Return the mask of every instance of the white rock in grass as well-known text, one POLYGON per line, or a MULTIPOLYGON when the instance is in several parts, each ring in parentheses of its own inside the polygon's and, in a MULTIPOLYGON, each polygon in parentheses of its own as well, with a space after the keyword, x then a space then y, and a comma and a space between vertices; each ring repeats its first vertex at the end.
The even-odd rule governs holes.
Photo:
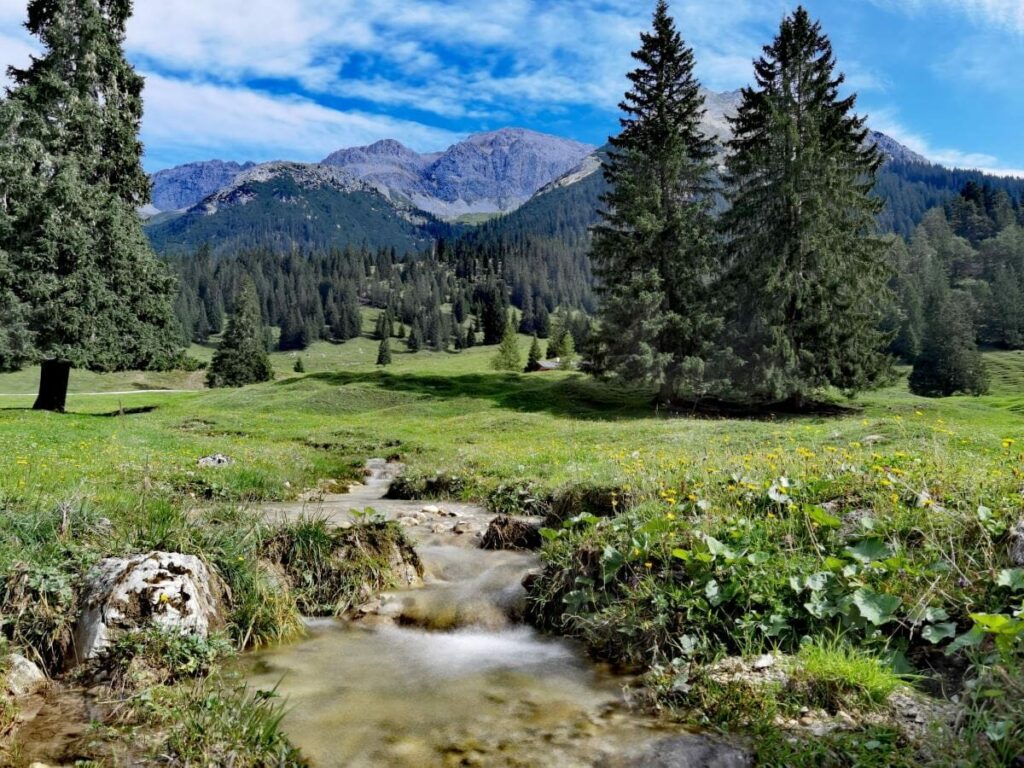
POLYGON ((8 670, 5 681, 6 690, 13 696, 17 697, 29 695, 37 690, 47 682, 46 676, 37 665, 19 654, 12 654, 5 659, 8 670))
POLYGON ((219 453, 213 455, 200 458, 197 463, 200 468, 211 468, 229 466, 235 462, 231 458, 219 453))
POLYGON ((79 660, 93 659, 108 645, 126 632, 155 626, 168 630, 203 637, 224 626, 225 605, 227 589, 221 580, 198 557, 177 553, 152 552, 124 558, 109 558, 100 562, 90 575, 75 632, 75 652, 79 660))
POLYGON ((771 668, 775 665, 775 657, 770 654, 764 654, 756 659, 753 663, 753 668, 756 670, 763 670, 771 668))

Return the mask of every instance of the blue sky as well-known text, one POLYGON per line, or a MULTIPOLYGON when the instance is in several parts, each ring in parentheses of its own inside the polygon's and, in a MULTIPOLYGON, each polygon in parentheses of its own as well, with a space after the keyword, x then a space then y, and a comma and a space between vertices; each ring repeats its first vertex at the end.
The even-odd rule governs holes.
MULTIPOLYGON (((130 58, 147 77, 145 135, 149 171, 200 158, 317 160, 337 148, 393 137, 420 151, 442 149, 471 132, 515 125, 600 144, 616 129, 617 108, 639 32, 648 24, 653 0, 333 0, 138 0, 126 43, 130 58)), ((1024 0, 808 0, 806 4, 832 37, 840 63, 874 126, 938 162, 1024 175, 1024 0)), ((730 90, 749 83, 752 60, 793 4, 779 0, 674 0, 671 7, 684 36, 697 52, 699 76, 709 89, 730 90)), ((20 27, 26 0, 0 0, 0 64, 24 64, 34 45, 20 27)))

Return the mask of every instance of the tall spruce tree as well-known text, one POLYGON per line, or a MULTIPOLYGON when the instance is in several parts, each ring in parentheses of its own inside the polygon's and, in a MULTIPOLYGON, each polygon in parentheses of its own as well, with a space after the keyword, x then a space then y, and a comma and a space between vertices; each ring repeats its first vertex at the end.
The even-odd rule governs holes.
POLYGON ((142 231, 135 209, 149 200, 149 181, 141 166, 142 80, 123 56, 125 26, 132 12, 132 0, 32 0, 28 5, 27 30, 41 41, 43 51, 26 69, 9 69, 13 84, 0 108, 0 151, 5 172, 0 180, 0 202, 11 225, 0 230, 0 249, 9 255, 13 276, 9 290, 24 309, 24 320, 42 368, 36 408, 59 411, 64 409, 70 368, 79 367, 103 371, 169 366, 181 344, 172 309, 174 282, 163 265, 157 262, 142 231))
POLYGON ((741 363, 730 374, 735 398, 754 403, 805 402, 819 389, 831 385, 851 392, 871 386, 887 372, 886 339, 878 329, 887 303, 886 243, 875 234, 875 218, 883 203, 870 196, 883 154, 868 143, 864 119, 853 113, 857 96, 840 97, 844 76, 835 72, 836 63, 830 41, 802 6, 783 20, 777 37, 755 64, 756 88, 744 88, 739 112, 731 121, 735 136, 728 144, 726 183, 729 209, 721 220, 728 239, 734 313, 726 335, 741 363))
POLYGON ((245 277, 242 281, 232 314, 220 345, 213 357, 207 376, 207 382, 210 387, 236 387, 268 381, 273 378, 273 371, 267 350, 267 334, 263 323, 255 286, 251 278, 245 277))
POLYGON ((525 373, 534 372, 539 370, 542 357, 542 353, 538 338, 534 335, 529 349, 525 373))
POLYGON ((694 72, 694 56, 677 31, 665 0, 658 0, 651 31, 641 35, 642 45, 632 56, 641 66, 627 75, 632 85, 620 106, 622 133, 610 140, 612 148, 604 164, 604 174, 611 188, 603 200, 602 223, 596 228, 592 253, 604 300, 600 336, 602 366, 608 373, 630 380, 646 380, 659 384, 662 400, 698 392, 718 324, 709 287, 715 276, 715 230, 711 213, 714 142, 702 132, 701 121, 705 113, 704 99, 694 72), (616 311, 615 307, 643 292, 652 315, 616 311))

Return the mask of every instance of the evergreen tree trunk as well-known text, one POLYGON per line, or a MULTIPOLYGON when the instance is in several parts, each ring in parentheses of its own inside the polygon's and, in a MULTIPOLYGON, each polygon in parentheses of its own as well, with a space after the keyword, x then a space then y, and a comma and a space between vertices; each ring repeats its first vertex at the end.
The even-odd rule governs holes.
POLYGON ((48 359, 43 361, 41 365, 40 382, 37 398, 33 406, 33 410, 42 410, 61 413, 65 410, 71 363, 65 360, 48 359))

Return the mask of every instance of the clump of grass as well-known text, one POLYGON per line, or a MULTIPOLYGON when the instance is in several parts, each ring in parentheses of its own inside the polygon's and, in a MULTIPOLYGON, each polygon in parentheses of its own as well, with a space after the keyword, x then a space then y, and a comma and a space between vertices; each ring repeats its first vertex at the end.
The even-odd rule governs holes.
POLYGON ((790 686, 808 706, 821 707, 833 713, 841 709, 875 709, 885 704, 894 691, 906 684, 906 677, 896 673, 889 664, 867 650, 850 645, 837 638, 818 637, 800 648, 795 660, 796 664, 791 674, 790 686))
POLYGON ((286 524, 269 538, 263 548, 264 557, 272 563, 280 566, 289 582, 299 609, 308 616, 340 616, 354 605, 367 600, 383 589, 396 585, 396 569, 404 564, 413 567, 421 576, 423 568, 398 524, 370 518, 345 529, 332 527, 325 518, 304 516, 295 522, 286 524))
POLYGON ((1016 765, 1024 753, 1024 661, 1019 658, 1008 658, 990 666, 982 665, 975 666, 974 677, 966 684, 962 713, 956 726, 958 740, 972 765, 987 767, 1016 765))
POLYGON ((835 731, 820 737, 794 737, 775 728, 763 727, 751 734, 755 764, 761 766, 784 766, 788 768, 918 768, 924 764, 947 765, 946 761, 932 762, 902 736, 897 729, 883 726, 872 726, 857 731, 835 731))
POLYGON ((565 486, 554 492, 545 523, 551 527, 559 526, 569 519, 582 515, 591 515, 601 517, 609 517, 627 509, 637 502, 638 496, 635 491, 621 486, 590 482, 581 482, 565 486))
POLYGON ((286 737, 280 727, 285 711, 273 692, 252 691, 214 676, 190 686, 163 687, 152 690, 149 696, 133 700, 131 710, 124 719, 129 728, 141 728, 162 734, 152 754, 160 763, 174 768, 229 765, 239 768, 306 768, 308 763, 286 737))
POLYGON ((93 665, 111 673, 113 687, 129 690, 155 685, 170 685, 186 679, 208 676, 222 660, 232 655, 234 649, 227 637, 216 635, 207 638, 152 627, 147 629, 126 634, 104 650, 93 665))
POLYGON ((452 473, 421 474, 411 473, 404 473, 393 480, 388 490, 386 497, 390 499, 407 500, 425 499, 442 500, 454 500, 463 498, 467 490, 467 480, 463 476, 452 473))
POLYGON ((725 681, 716 680, 706 668, 698 668, 683 682, 673 673, 654 672, 647 676, 646 683, 653 696, 652 702, 659 708, 667 707, 676 717, 700 726, 726 730, 738 728, 766 728, 772 726, 785 704, 781 684, 738 679, 725 681))
POLYGON ((544 516, 551 510, 552 499, 551 494, 545 491, 534 482, 526 480, 511 480, 499 484, 487 496, 486 505, 489 512, 497 515, 544 516))

